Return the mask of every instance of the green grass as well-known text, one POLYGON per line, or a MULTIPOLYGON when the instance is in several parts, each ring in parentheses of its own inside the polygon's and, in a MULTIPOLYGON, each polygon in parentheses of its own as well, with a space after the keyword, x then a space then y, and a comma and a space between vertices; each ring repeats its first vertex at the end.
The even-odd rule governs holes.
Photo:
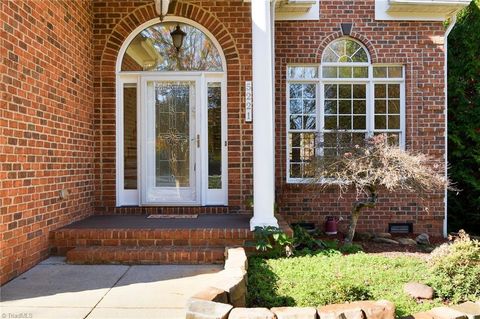
POLYGON ((331 303, 341 303, 347 301, 371 299, 376 300, 385 299, 395 303, 397 316, 402 316, 434 307, 441 304, 441 300, 426 301, 422 303, 418 303, 403 292, 403 285, 410 281, 414 281, 429 284, 429 274, 425 261, 412 257, 391 258, 361 253, 344 256, 338 253, 333 252, 292 258, 264 259, 257 257, 251 257, 249 261, 248 278, 248 300, 249 306, 273 307, 278 306, 318 306, 331 303))

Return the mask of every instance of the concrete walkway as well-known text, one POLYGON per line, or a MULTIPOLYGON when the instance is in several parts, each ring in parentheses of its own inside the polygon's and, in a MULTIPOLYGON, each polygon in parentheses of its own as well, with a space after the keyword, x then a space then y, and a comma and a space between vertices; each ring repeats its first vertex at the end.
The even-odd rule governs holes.
POLYGON ((155 318, 185 318, 185 312, 184 307, 187 299, 196 292, 209 285, 219 271, 223 269, 223 265, 156 265, 152 266, 96 265, 69 265, 65 263, 63 258, 53 257, 43 262, 5 285, 1 289, 0 318, 10 318, 87 319, 112 318, 120 319, 155 318))

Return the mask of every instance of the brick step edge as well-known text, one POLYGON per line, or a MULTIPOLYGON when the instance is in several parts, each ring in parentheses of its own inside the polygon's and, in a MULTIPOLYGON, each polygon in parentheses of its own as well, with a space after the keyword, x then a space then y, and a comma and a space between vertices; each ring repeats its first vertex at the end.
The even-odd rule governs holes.
POLYGON ((62 228, 51 232, 50 236, 52 240, 77 240, 81 239, 102 240, 110 239, 108 240, 210 240, 214 239, 229 240, 247 240, 254 239, 254 234, 248 229, 227 228, 217 229, 164 229, 144 229, 140 228, 136 229, 121 228, 105 229, 101 228, 97 229, 93 228, 78 229, 72 228, 62 228))
POLYGON ((224 247, 139 247, 117 246, 92 246, 88 247, 77 247, 67 252, 67 263, 74 264, 143 264, 215 264, 223 264, 224 260, 224 247))
POLYGON ((207 247, 242 246, 249 242, 254 240, 254 234, 248 229, 156 229, 60 229, 50 233, 50 252, 54 255, 64 255, 71 249, 78 247, 101 246, 120 246, 141 247, 158 246, 173 247, 183 246, 188 247, 192 246, 207 247))

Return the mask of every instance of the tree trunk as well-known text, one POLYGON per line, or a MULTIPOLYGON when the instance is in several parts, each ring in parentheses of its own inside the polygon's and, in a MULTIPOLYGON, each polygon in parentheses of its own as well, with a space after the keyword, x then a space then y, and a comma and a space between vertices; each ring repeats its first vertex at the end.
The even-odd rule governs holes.
POLYGON ((346 244, 350 244, 352 243, 355 232, 355 230, 359 216, 360 216, 360 210, 356 208, 356 207, 355 203, 352 209, 350 223, 349 225, 347 237, 346 236, 345 242, 346 244))
POLYGON ((356 226, 362 209, 367 207, 370 208, 374 207, 377 202, 377 198, 376 189, 372 187, 367 188, 369 193, 367 198, 368 199, 354 202, 352 206, 350 222, 348 231, 347 236, 345 239, 345 244, 351 244, 353 240, 355 233, 356 226))

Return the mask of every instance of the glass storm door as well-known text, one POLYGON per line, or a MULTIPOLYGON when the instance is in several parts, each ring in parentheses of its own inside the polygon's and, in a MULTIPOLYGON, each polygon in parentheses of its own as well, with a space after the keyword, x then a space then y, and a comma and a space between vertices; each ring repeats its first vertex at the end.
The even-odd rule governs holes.
POLYGON ((170 77, 165 78, 143 79, 142 84, 144 101, 142 103, 145 127, 143 131, 144 158, 142 202, 146 204, 177 205, 194 205, 200 203, 199 188, 199 176, 197 172, 197 162, 199 158, 199 122, 196 110, 200 103, 198 91, 199 87, 199 78, 191 77, 182 77, 177 79, 170 77))

